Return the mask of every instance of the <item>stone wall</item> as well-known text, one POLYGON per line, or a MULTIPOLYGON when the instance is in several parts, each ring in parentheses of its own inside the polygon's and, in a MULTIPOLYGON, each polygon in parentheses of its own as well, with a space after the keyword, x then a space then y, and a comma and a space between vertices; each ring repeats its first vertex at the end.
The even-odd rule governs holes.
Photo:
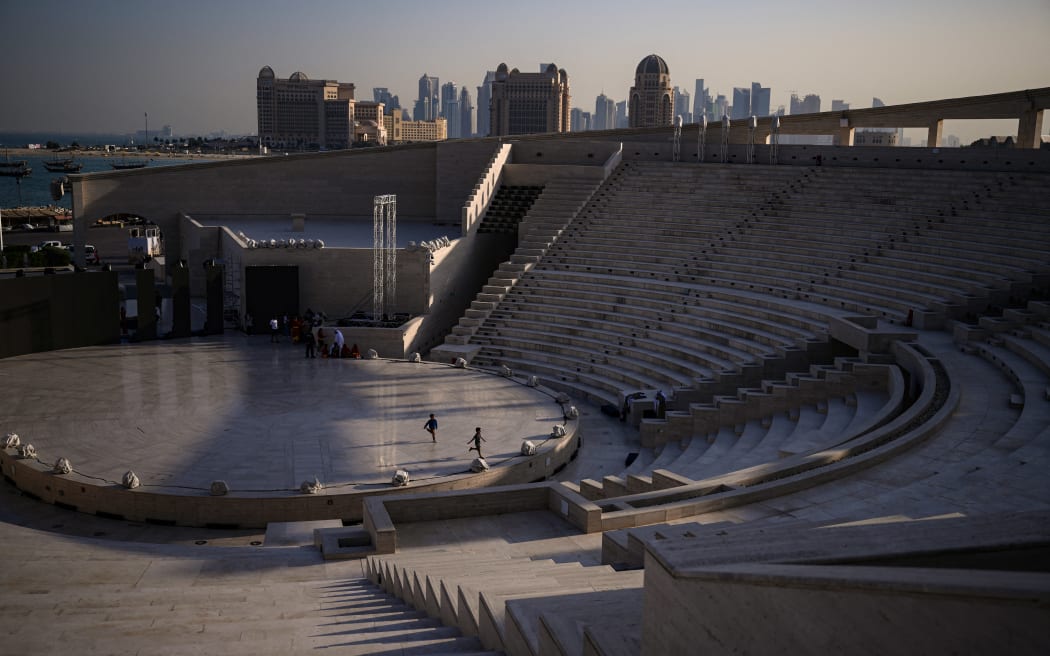
MULTIPOLYGON (((440 142, 436 144, 435 161, 435 201, 433 213, 435 223, 460 226, 462 219, 462 208, 500 144, 495 140, 473 140, 467 141, 440 142)), ((400 195, 397 207, 400 215, 400 195)))
POLYGON ((0 278, 0 358, 37 352, 119 342, 120 337, 119 307, 120 303, 116 273, 100 271, 47 275, 31 275, 21 278, 0 278))
POLYGON ((643 656, 682 653, 926 653, 931 654, 1040 653, 1039 645, 1045 646, 1048 614, 1046 592, 1035 590, 1046 574, 967 571, 965 576, 947 569, 749 564, 714 566, 692 572, 672 573, 654 558, 646 556, 643 631, 643 656))
MULTIPOLYGON (((182 253, 177 219, 180 211, 190 215, 249 215, 286 217, 294 213, 322 216, 371 216, 375 194, 398 194, 398 217, 434 218, 436 205, 436 144, 424 144, 395 148, 259 158, 72 176, 75 220, 74 243, 85 243, 87 226, 94 220, 117 213, 132 213, 156 222, 162 229, 169 253, 182 253)), ((455 204, 453 221, 458 224, 459 211, 473 181, 455 204)), ((480 176, 480 165, 471 173, 465 163, 460 176, 480 176)))
MULTIPOLYGON (((299 267, 301 311, 309 307, 317 311, 323 310, 332 318, 349 316, 355 310, 372 313, 373 251, 367 248, 326 248, 319 249, 247 249, 240 252, 243 267, 274 265, 299 267)), ((428 252, 424 250, 408 251, 398 250, 397 269, 397 301, 393 312, 415 314, 426 312, 428 308, 430 267, 428 252)))

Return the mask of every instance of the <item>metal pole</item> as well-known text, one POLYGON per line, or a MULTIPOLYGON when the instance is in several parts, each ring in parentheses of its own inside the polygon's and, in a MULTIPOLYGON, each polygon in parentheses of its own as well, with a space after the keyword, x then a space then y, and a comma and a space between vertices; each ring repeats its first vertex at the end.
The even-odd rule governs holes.
POLYGON ((775 166, 778 162, 779 139, 780 121, 780 115, 774 115, 771 119, 770 157, 770 164, 775 166))
POLYGON ((749 165, 755 163, 755 157, 754 153, 755 149, 755 138, 757 126, 757 116, 751 115, 748 120, 748 141, 746 153, 746 160, 749 165))
POLYGON ((677 163, 680 159, 682 129, 683 119, 681 115, 678 115, 675 120, 673 136, 673 142, 672 161, 677 163))
POLYGON ((706 140, 707 120, 706 113, 701 115, 698 132, 698 139, 697 162, 701 164, 704 160, 706 140))
POLYGON ((721 140, 721 163, 727 163, 728 159, 728 147, 730 128, 730 120, 727 114, 723 114, 721 124, 722 129, 721 140))

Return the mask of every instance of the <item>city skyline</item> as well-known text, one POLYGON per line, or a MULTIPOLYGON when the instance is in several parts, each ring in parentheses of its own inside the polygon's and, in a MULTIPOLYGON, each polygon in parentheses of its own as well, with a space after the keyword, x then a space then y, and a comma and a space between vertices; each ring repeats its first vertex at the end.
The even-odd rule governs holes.
MULTIPOLYGON (((572 106, 589 112, 601 93, 616 103, 626 100, 638 61, 650 54, 658 54, 669 64, 671 84, 688 91, 700 77, 712 94, 732 97, 733 89, 759 81, 771 90, 770 109, 788 105, 791 93, 820 95, 828 111, 831 99, 842 99, 855 108, 868 107, 876 95, 889 105, 1047 86, 1046 63, 1050 58, 1050 4, 1042 0, 1013 0, 995 5, 967 2, 953 4, 949 13, 941 2, 892 0, 875 6, 856 2, 812 2, 803 8, 765 1, 751 3, 746 11, 714 3, 703 7, 681 2, 661 4, 661 20, 639 21, 637 5, 611 0, 599 11, 541 1, 474 16, 473 5, 453 0, 436 13, 414 0, 374 9, 365 22, 350 4, 323 0, 298 5, 279 1, 207 3, 193 0, 175 6, 157 1, 91 0, 77 4, 46 0, 32 4, 4 2, 0 9, 9 52, 34 54, 3 59, 0 70, 11 93, 0 109, 0 126, 4 131, 131 132, 140 129, 146 112, 152 125, 171 124, 177 134, 256 133, 255 76, 266 65, 283 79, 300 70, 308 76, 354 83, 359 99, 370 99, 367 89, 383 86, 402 99, 413 98, 422 73, 474 90, 502 61, 525 72, 539 72, 540 63, 555 61, 572 77, 572 106), (377 25, 396 25, 396 30, 373 29, 377 25)), ((990 121, 965 130, 950 123, 944 129, 969 139, 1016 129, 1011 122, 990 121)))

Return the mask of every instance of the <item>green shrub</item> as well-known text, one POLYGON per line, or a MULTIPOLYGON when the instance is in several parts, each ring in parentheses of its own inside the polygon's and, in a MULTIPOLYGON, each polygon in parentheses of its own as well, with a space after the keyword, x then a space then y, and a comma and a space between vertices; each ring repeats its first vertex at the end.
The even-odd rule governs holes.
POLYGON ((66 249, 49 246, 37 251, 29 253, 29 266, 34 267, 61 267, 69 265, 71 261, 71 253, 66 249))

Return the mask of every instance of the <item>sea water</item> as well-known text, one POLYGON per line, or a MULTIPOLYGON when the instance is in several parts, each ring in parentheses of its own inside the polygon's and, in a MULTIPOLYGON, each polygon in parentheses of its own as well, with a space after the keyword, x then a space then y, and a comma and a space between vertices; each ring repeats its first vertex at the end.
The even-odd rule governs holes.
MULTIPOLYGON (((145 161, 151 167, 198 163, 205 160, 171 158, 160 155, 151 157, 130 153, 126 158, 120 154, 112 154, 106 157, 96 156, 83 156, 65 152, 54 153, 42 150, 39 155, 28 155, 14 154, 10 156, 11 161, 25 159, 32 172, 29 176, 22 178, 0 176, 0 209, 5 209, 23 206, 57 206, 72 209, 71 196, 67 192, 59 202, 52 199, 49 182, 69 174, 58 172, 49 172, 43 164, 56 158, 61 159, 73 157, 75 162, 83 164, 80 174, 113 170, 112 163, 145 161)), ((5 156, 0 149, 0 162, 5 161, 5 156)))

